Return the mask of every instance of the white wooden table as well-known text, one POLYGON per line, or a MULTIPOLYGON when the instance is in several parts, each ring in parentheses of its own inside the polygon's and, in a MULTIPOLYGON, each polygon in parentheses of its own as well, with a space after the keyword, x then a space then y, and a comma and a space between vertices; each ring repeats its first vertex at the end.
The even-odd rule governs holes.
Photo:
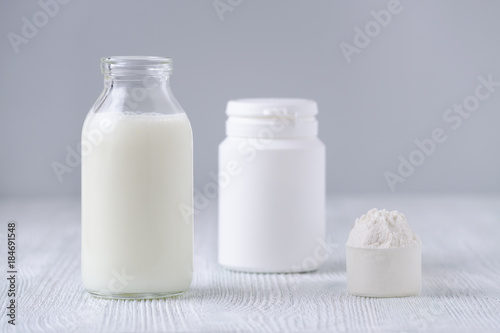
POLYGON ((17 221, 17 332, 154 332, 158 331, 207 332, 243 331, 249 332, 384 331, 439 331, 496 331, 500 330, 500 196, 423 196, 398 195, 388 197, 330 197, 328 201, 328 243, 331 254, 325 265, 317 272, 305 274, 251 274, 226 271, 216 264, 216 203, 197 216, 195 227, 195 274, 192 288, 184 295, 173 299, 138 301, 115 301, 96 299, 84 292, 80 278, 80 207, 78 199, 1 199, 0 204, 0 264, 4 277, 0 280, 1 332, 14 332, 5 313, 8 299, 6 234, 8 220, 17 221), (355 297, 347 294, 346 286, 344 245, 354 219, 374 207, 398 210, 406 214, 410 224, 423 241, 423 292, 417 297, 382 299, 355 297))

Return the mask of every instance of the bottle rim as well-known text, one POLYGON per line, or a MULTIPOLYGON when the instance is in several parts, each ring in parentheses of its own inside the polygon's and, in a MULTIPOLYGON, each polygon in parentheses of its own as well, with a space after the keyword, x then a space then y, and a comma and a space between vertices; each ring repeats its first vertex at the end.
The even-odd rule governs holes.
POLYGON ((106 76, 115 76, 138 75, 163 75, 172 73, 173 63, 172 58, 156 56, 110 56, 101 58, 101 72, 106 76))

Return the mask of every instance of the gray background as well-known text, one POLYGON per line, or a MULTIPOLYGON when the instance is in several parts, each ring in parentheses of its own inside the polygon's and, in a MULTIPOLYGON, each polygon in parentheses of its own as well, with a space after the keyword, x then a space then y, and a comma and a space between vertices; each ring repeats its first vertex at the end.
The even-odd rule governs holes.
POLYGON ((6 35, 10 32, 21 34, 22 16, 31 19, 42 7, 35 1, 0 1, 0 195, 77 195, 80 190, 80 172, 78 168, 59 182, 51 167, 53 161, 65 162, 66 146, 76 148, 84 118, 102 89, 102 76, 99 69, 99 57, 113 55, 158 55, 174 57, 172 89, 190 117, 195 137, 195 186, 202 189, 210 171, 217 170, 217 146, 224 138, 225 105, 228 99, 247 97, 303 97, 317 100, 320 108, 320 137, 328 147, 328 191, 338 193, 391 192, 384 178, 384 171, 396 172, 399 155, 408 156, 415 148, 414 140, 429 137, 434 128, 442 127, 449 136, 404 183, 396 185, 396 193, 408 191, 500 191, 500 156, 497 152, 500 139, 500 88, 454 132, 443 120, 445 110, 474 92, 478 76, 492 74, 494 79, 500 81, 500 6, 497 1, 419 1, 401 0, 402 11, 348 63, 338 46, 342 41, 353 44, 355 26, 362 28, 373 19, 369 11, 387 8, 388 1, 244 1, 220 19, 211 1, 72 1, 60 7, 59 12, 15 53, 6 35))

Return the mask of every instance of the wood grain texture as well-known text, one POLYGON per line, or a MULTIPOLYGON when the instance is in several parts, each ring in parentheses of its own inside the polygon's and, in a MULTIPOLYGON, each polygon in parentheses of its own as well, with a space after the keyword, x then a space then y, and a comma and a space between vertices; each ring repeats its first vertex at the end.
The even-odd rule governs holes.
MULTIPOLYGON (((195 273, 192 288, 184 295, 173 299, 140 301, 113 301, 94 299, 83 290, 80 277, 80 205, 78 199, 3 199, 0 204, 1 249, 0 266, 6 272, 6 223, 11 219, 18 221, 19 308, 16 328, 18 332, 235 332, 393 331, 424 331, 435 330, 458 331, 500 330, 500 196, 401 196, 392 197, 333 197, 328 200, 328 229, 327 243, 331 252, 326 264, 317 272, 305 274, 252 274, 232 272, 220 268, 216 262, 216 212, 214 203, 197 217, 195 227, 195 273), (423 292, 417 297, 382 299, 350 296, 346 292, 345 261, 344 245, 354 219, 374 207, 398 210, 405 213, 410 224, 423 241, 423 292)), ((0 287, 2 314, 0 321, 0 332, 15 332, 5 317, 7 281, 2 277, 0 287)))

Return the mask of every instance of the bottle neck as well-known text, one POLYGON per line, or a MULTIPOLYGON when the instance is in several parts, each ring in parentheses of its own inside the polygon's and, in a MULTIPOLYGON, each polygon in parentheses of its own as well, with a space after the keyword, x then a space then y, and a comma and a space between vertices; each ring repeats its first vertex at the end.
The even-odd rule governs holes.
POLYGON ((101 69, 104 76, 104 92, 96 104, 96 111, 103 112, 148 113, 170 114, 183 112, 182 108, 173 95, 170 88, 171 63, 171 59, 158 57, 111 57, 102 59, 101 64, 101 69))
POLYGON ((135 91, 140 92, 146 92, 165 89, 168 90, 170 89, 170 75, 156 76, 152 76, 148 75, 144 76, 133 75, 125 76, 117 76, 107 75, 104 80, 104 84, 105 88, 137 90, 135 91))
POLYGON ((105 78, 104 82, 105 88, 123 92, 129 95, 133 95, 137 98, 145 98, 147 94, 170 93, 170 77, 172 69, 172 61, 170 58, 143 56, 144 57, 130 56, 116 56, 101 59, 101 70, 105 78))
MULTIPOLYGON (((122 111, 134 113, 157 113, 162 112, 157 107, 163 104, 172 104, 172 100, 175 100, 170 89, 170 80, 168 76, 145 76, 141 78, 137 77, 132 78, 116 77, 111 76, 105 79, 104 83, 106 94, 111 101, 118 101, 122 111)), ((161 108, 167 108, 165 105, 161 108)))

